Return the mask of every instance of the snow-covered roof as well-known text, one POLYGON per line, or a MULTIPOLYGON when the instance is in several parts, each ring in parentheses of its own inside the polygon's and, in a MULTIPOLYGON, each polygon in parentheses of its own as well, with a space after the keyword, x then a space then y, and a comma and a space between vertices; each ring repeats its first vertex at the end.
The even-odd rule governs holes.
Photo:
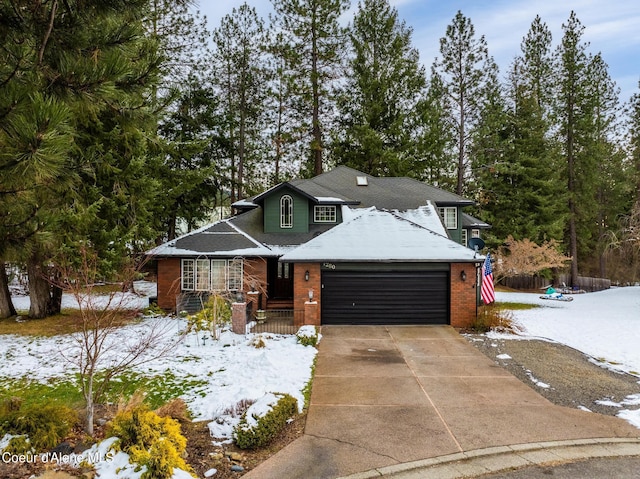
POLYGON ((382 211, 372 208, 348 220, 282 256, 281 261, 292 262, 307 261, 316 262, 320 261, 407 262, 481 262, 482 258, 477 256, 474 251, 453 241, 441 233, 441 225, 434 231, 425 226, 433 223, 431 218, 437 218, 437 214, 432 204, 403 217, 396 212, 382 211))

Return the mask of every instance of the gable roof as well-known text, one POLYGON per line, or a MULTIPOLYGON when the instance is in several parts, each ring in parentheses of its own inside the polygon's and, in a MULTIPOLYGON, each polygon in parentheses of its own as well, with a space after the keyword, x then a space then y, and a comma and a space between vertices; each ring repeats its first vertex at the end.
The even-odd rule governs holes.
MULTIPOLYGON (((349 262, 471 262, 478 263, 482 261, 473 251, 446 237, 400 215, 396 212, 382 211, 372 207, 337 226, 282 256, 280 261, 291 262, 307 261, 312 262, 332 261, 349 262)), ((437 218, 437 213, 433 205, 428 205, 428 215, 437 218)))
POLYGON ((405 211, 423 206, 429 200, 440 206, 471 206, 474 202, 455 194, 407 177, 375 177, 345 166, 339 166, 334 169, 310 179, 298 179, 283 183, 251 199, 247 199, 234 203, 234 207, 243 208, 261 202, 265 196, 274 192, 280 187, 286 185, 319 202, 330 199, 335 203, 348 204, 363 208, 374 206, 381 209, 405 211), (358 186, 357 177, 366 178, 366 185, 358 186))
POLYGON ((165 257, 169 256, 190 257, 206 256, 211 257, 256 256, 275 256, 275 253, 233 225, 229 219, 225 219, 186 234, 176 239, 163 244, 154 248, 147 253, 152 256, 158 256, 165 257))

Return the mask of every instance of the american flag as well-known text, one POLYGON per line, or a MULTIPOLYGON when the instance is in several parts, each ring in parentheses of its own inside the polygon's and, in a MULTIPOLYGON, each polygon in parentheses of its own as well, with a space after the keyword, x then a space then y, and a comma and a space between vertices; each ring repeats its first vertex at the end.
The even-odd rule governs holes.
POLYGON ((493 273, 491 264, 490 253, 488 253, 482 268, 481 298, 484 304, 488 304, 495 301, 495 294, 493 280, 493 273))

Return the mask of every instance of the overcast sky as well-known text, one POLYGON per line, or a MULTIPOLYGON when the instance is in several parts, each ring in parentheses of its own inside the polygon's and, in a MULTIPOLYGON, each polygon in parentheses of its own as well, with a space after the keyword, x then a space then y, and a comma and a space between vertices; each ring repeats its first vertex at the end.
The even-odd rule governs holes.
MULTIPOLYGON (((515 56, 519 54, 521 41, 528 31, 532 21, 538 13, 553 33, 554 48, 562 37, 562 24, 566 23, 572 9, 576 12, 579 19, 585 28, 583 40, 589 43, 591 53, 601 53, 605 62, 609 65, 610 74, 622 91, 620 100, 627 101, 632 94, 637 92, 640 78, 640 1, 635 0, 423 0, 391 0, 390 3, 398 9, 399 17, 413 28, 413 44, 420 51, 422 63, 429 69, 439 52, 439 41, 458 10, 472 20, 477 36, 484 35, 488 44, 489 52, 497 61, 503 78, 515 56)), ((210 29, 217 27, 222 17, 243 3, 245 0, 199 0, 199 10, 207 16, 210 29)), ((270 0, 246 0, 266 20, 272 9, 270 0)), ((357 0, 352 0, 352 9, 343 21, 349 23, 357 6, 357 0)))

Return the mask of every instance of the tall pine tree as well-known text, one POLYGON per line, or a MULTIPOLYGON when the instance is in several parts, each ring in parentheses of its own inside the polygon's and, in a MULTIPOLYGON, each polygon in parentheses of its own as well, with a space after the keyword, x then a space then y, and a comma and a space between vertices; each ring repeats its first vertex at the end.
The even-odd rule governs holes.
POLYGON ((220 114, 223 124, 221 134, 225 139, 229 164, 229 184, 232 202, 245 197, 246 181, 245 177, 248 166, 253 162, 257 162, 261 155, 260 147, 262 140, 259 121, 264 112, 266 73, 266 66, 263 59, 263 48, 266 42, 263 22, 254 9, 245 3, 223 18, 219 26, 213 33, 214 48, 210 65, 210 80, 219 99, 220 114))
POLYGON ((36 0, 17 0, 2 4, 0 105, 0 169, 2 173, 2 208, 10 211, 9 225, 19 224, 19 234, 13 234, 12 254, 25 263, 29 276, 31 302, 30 317, 42 317, 60 310, 61 291, 49 283, 57 254, 71 255, 80 242, 87 242, 107 260, 115 261, 132 245, 149 236, 148 209, 155 195, 153 181, 144 177, 154 171, 148 166, 146 139, 155 134, 155 121, 147 106, 160 62, 155 43, 147 38, 144 24, 147 2, 142 0, 123 2, 117 0, 48 2, 36 0))
POLYGON ((337 161, 373 175, 384 176, 404 176, 415 170, 412 158, 410 129, 416 121, 412 118, 426 82, 424 70, 419 64, 419 53, 411 44, 411 29, 398 19, 397 10, 389 5, 388 0, 363 0, 359 5, 349 33, 353 55, 349 62, 345 83, 339 103, 340 138, 334 151, 337 161))
POLYGON ((471 134, 479 119, 481 108, 483 91, 489 78, 489 71, 493 65, 488 53, 487 43, 483 35, 476 39, 475 29, 470 19, 458 11, 451 24, 447 27, 445 36, 440 39, 440 50, 441 56, 434 64, 434 68, 443 80, 449 105, 448 113, 451 123, 454 127, 457 140, 455 155, 457 178, 455 190, 456 194, 465 194, 469 172, 470 162, 469 148, 471 140, 471 134))
POLYGON ((577 284, 579 272, 579 242, 581 235, 579 228, 581 219, 588 215, 588 211, 593 204, 582 195, 590 190, 593 195, 594 184, 587 178, 594 166, 588 157, 580 154, 583 150, 585 133, 589 126, 585 114, 588 110, 587 97, 587 71, 588 65, 587 44, 582 41, 584 28, 573 10, 568 20, 563 26, 563 37, 556 53, 556 69, 555 114, 559 123, 559 138, 565 163, 565 174, 568 200, 568 218, 566 228, 566 240, 571 258, 571 282, 577 284))
POLYGON ((272 20, 277 29, 283 33, 283 38, 287 41, 286 48, 281 51, 291 69, 291 92, 295 97, 301 129, 305 129, 309 144, 309 160, 302 168, 302 174, 309 176, 317 175, 323 172, 325 156, 324 151, 327 132, 331 130, 330 124, 333 115, 335 82, 341 67, 345 36, 344 30, 339 23, 339 19, 349 6, 350 0, 272 0, 275 14, 272 20))

